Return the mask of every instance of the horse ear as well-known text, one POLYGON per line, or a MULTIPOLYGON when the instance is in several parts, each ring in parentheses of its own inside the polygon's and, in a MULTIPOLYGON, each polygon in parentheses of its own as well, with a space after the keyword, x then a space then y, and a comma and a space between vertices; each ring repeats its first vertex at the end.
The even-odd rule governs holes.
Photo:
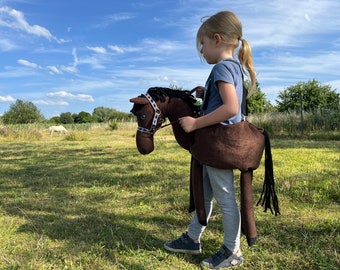
POLYGON ((137 104, 139 104, 143 105, 148 104, 148 100, 146 98, 142 97, 137 97, 130 99, 130 102, 137 104))

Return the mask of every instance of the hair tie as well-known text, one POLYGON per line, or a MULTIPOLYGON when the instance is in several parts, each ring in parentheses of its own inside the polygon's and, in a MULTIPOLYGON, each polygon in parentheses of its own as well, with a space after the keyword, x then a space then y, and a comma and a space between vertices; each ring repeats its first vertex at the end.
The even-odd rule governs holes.
POLYGON ((243 38, 241 37, 240 36, 239 41, 243 42, 243 38))

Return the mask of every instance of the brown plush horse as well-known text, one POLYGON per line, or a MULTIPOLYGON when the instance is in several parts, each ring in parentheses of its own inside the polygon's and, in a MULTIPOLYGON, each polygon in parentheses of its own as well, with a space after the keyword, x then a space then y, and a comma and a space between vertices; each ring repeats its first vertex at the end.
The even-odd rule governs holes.
POLYGON ((136 140, 137 148, 141 154, 150 154, 154 149, 154 134, 168 118, 172 126, 175 137, 180 146, 192 153, 190 176, 190 201, 189 212, 196 210, 199 221, 202 225, 207 225, 204 203, 202 176, 202 164, 225 169, 239 169, 241 173, 241 223, 242 231, 247 237, 248 245, 253 245, 257 237, 254 215, 252 185, 253 170, 257 169, 260 163, 264 148, 266 148, 266 158, 265 162, 266 170, 262 194, 258 204, 262 201, 262 206, 272 211, 271 202, 273 203, 275 215, 279 213, 278 201, 275 193, 269 137, 265 131, 245 121, 230 126, 226 133, 226 126, 216 125, 188 133, 183 130, 179 124, 178 119, 184 116, 199 117, 200 107, 196 100, 189 91, 184 91, 155 87, 148 90, 146 94, 130 99, 134 105, 131 111, 137 117, 138 125, 136 140), (233 133, 236 129, 238 133, 240 128, 245 136, 240 136, 241 141, 233 133), (238 147, 234 155, 230 155, 234 145, 238 146, 242 145, 245 147, 238 147), (230 137, 234 138, 233 142, 228 141, 230 137), (239 154, 241 148, 246 150, 239 154))

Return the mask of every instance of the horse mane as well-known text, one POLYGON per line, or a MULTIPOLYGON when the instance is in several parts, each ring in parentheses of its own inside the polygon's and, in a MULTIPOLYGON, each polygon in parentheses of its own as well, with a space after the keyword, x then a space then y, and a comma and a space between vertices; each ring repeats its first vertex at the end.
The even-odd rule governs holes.
POLYGON ((195 116, 196 117, 198 117, 200 113, 200 105, 192 94, 187 90, 177 90, 168 88, 158 87, 153 87, 148 89, 147 93, 156 101, 165 102, 165 98, 169 96, 169 103, 172 97, 173 98, 179 98, 183 100, 191 109, 195 116))

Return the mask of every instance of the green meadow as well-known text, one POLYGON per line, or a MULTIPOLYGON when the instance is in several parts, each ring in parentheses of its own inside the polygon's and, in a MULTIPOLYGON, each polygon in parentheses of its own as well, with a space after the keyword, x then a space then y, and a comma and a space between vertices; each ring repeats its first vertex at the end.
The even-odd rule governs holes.
MULTIPOLYGON (((110 130, 105 124, 81 130, 70 128, 68 136, 50 135, 42 128, 36 127, 23 130, 7 130, 0 133, 0 269, 40 269, 80 269, 85 270, 112 269, 144 270, 153 269, 199 269, 200 261, 215 252, 221 245, 223 236, 220 212, 216 206, 207 229, 202 239, 203 254, 197 256, 167 253, 163 248, 163 242, 177 238, 185 231, 193 213, 187 211, 189 203, 189 167, 190 155, 176 143, 170 127, 157 132, 155 138, 155 152, 145 156, 139 154, 135 144, 136 125, 132 123, 119 124, 117 130, 110 130)), ((306 140, 298 136, 294 139, 275 138, 271 140, 277 194, 279 199, 281 215, 275 216, 259 207, 254 207, 258 233, 258 240, 254 246, 248 247, 244 236, 240 242, 246 263, 236 269, 309 269, 339 269, 340 261, 340 140, 306 140)), ((263 163, 255 172, 253 186, 255 203, 259 199, 263 185, 264 167, 263 163)), ((239 172, 235 172, 237 189, 239 172)))

